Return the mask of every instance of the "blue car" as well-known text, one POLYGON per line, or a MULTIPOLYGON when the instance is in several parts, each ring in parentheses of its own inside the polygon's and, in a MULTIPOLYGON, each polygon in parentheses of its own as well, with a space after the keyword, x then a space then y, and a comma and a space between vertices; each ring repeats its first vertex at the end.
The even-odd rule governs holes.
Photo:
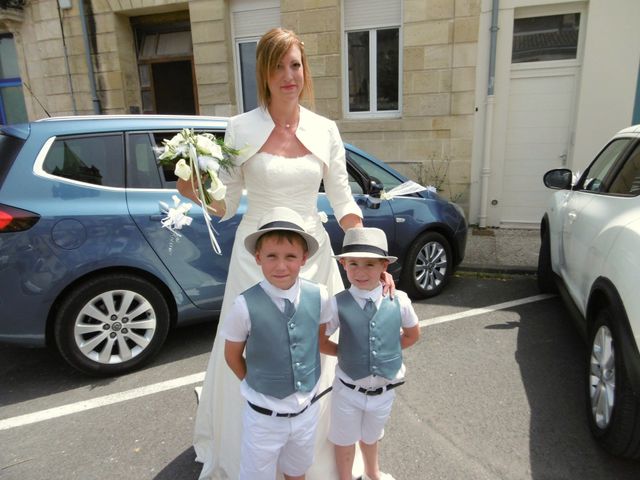
MULTIPOLYGON (((233 241, 245 204, 234 218, 219 225, 214 219, 223 256, 213 253, 200 207, 191 208, 192 225, 181 230, 179 238, 160 225, 163 215, 160 202, 173 205, 172 196, 177 194, 174 172, 157 164, 162 142, 186 127, 223 136, 227 120, 213 117, 134 115, 130 116, 60 117, 0 128, 0 338, 0 342, 36 346, 53 345, 71 365, 86 373, 98 375, 120 374, 137 368, 157 354, 172 327, 218 318, 223 295, 233 241)), ((367 226, 381 227, 388 235, 390 254, 400 258, 391 271, 401 287, 416 299, 436 295, 442 290, 465 254, 467 223, 461 208, 428 190, 387 201, 376 201, 383 189, 388 191, 407 179, 377 159, 350 145, 346 145, 350 184, 367 226)), ((326 197, 320 193, 318 208, 328 214, 327 227, 334 251, 340 250, 343 236, 326 197)))

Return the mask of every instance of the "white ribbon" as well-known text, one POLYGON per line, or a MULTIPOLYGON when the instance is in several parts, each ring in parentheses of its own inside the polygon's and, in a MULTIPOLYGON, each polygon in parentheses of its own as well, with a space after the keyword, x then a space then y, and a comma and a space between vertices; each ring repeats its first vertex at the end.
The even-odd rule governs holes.
POLYGON ((190 203, 181 203, 180 199, 174 194, 172 198, 174 202, 173 208, 164 202, 160 201, 159 203, 162 212, 166 213, 166 215, 161 221, 162 227, 166 228, 178 236, 182 236, 176 231, 182 229, 183 226, 189 226, 192 222, 193 219, 187 215, 188 212, 193 205, 190 203))
POLYGON ((387 192, 383 191, 380 196, 380 198, 370 197, 370 201, 375 204, 379 203, 383 200, 391 200, 398 196, 408 195, 417 192, 426 190, 436 192, 436 188, 430 185, 426 187, 421 185, 414 181, 409 180, 395 187, 387 192))
MULTIPOLYGON (((212 219, 208 211, 208 204, 205 198, 205 189, 202 181, 198 159, 196 149, 191 143, 189 146, 189 152, 190 162, 195 174, 191 176, 191 181, 193 189, 197 192, 202 208, 205 221, 211 244, 214 251, 217 255, 222 255, 221 249, 216 238, 217 233, 213 227, 212 219)), ((209 175, 214 179, 215 172, 209 171, 209 175)))

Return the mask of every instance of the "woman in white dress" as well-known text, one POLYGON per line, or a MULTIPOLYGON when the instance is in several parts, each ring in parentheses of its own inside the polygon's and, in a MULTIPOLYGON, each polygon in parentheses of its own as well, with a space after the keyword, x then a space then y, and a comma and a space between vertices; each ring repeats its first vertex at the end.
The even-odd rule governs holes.
MULTIPOLYGON (((300 106, 299 99, 304 98, 313 104, 313 88, 303 44, 294 32, 278 28, 265 33, 257 47, 257 82, 260 108, 229 119, 224 142, 242 151, 235 160, 235 169, 220 177, 227 187, 225 200, 210 205, 223 221, 234 216, 244 188, 247 192, 248 207, 238 228, 232 253, 220 319, 222 323, 236 295, 263 279, 259 268, 243 246, 244 238, 255 229, 264 212, 275 206, 287 206, 297 211, 306 222, 305 228, 318 239, 321 248, 307 263, 301 273, 303 277, 327 286, 331 295, 344 288, 336 262, 333 258, 329 238, 323 227, 316 205, 319 186, 322 181, 334 212, 343 230, 362 226, 362 213, 353 199, 348 183, 344 148, 335 123, 300 106)), ((200 479, 237 479, 240 460, 241 418, 244 403, 240 394, 239 382, 224 361, 224 342, 216 337, 206 374, 195 423, 194 446, 198 461, 204 463, 200 479)), ((329 416, 328 395, 321 400, 321 421, 318 428, 314 464, 305 477, 311 480, 337 480, 333 450, 327 438, 329 416)), ((335 367, 335 358, 323 356, 320 391, 331 385, 335 367)), ((178 189, 184 195, 197 202, 190 183, 179 181, 178 189)))

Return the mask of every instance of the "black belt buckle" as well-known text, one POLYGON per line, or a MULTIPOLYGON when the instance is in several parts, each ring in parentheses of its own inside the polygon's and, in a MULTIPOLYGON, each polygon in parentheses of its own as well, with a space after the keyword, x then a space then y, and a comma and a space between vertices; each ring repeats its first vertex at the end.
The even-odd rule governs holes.
POLYGON ((380 394, 384 393, 385 389, 382 387, 377 388, 379 389, 372 390, 368 390, 361 387, 358 390, 358 391, 365 394, 365 395, 372 396, 380 395, 380 394))
POLYGON ((384 387, 380 387, 376 389, 370 390, 358 386, 353 384, 348 383, 340 379, 341 382, 346 386, 351 389, 369 396, 376 396, 401 385, 404 384, 404 380, 395 384, 390 384, 384 387))
POLYGON ((267 416, 273 416, 283 418, 292 418, 297 416, 301 414, 308 409, 309 405, 304 408, 298 412, 292 413, 275 413, 271 410, 254 404, 250 402, 247 402, 252 409, 257 412, 267 416))

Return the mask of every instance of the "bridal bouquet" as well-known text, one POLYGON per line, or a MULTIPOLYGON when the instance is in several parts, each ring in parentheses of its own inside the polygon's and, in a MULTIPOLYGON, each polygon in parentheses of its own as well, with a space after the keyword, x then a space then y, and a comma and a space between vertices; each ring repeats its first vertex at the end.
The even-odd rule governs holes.
MULTIPOLYGON (((212 200, 223 200, 226 193, 226 187, 220 180, 218 176, 220 170, 229 171, 233 166, 233 158, 237 155, 238 151, 226 145, 223 140, 209 133, 201 133, 197 134, 191 129, 184 129, 172 138, 163 140, 164 150, 157 159, 161 165, 173 167, 175 175, 185 181, 190 181, 203 207, 203 213, 213 248, 216 253, 221 254, 220 248, 216 240, 211 218, 208 211, 208 206, 212 200)), ((161 209, 168 215, 162 220, 162 225, 175 233, 185 225, 190 225, 190 218, 185 217, 192 204, 180 204, 179 198, 174 197, 174 207, 161 203, 161 209)))
POLYGON ((173 166, 175 175, 186 181, 191 181, 195 191, 202 192, 204 204, 208 205, 212 199, 222 200, 226 192, 226 188, 217 176, 221 168, 227 172, 233 165, 233 158, 238 152, 225 144, 223 140, 219 139, 212 134, 206 133, 195 134, 193 130, 185 129, 169 140, 163 139, 164 151, 159 157, 159 162, 163 165, 173 166), (206 179, 210 180, 210 188, 204 188, 206 179))

